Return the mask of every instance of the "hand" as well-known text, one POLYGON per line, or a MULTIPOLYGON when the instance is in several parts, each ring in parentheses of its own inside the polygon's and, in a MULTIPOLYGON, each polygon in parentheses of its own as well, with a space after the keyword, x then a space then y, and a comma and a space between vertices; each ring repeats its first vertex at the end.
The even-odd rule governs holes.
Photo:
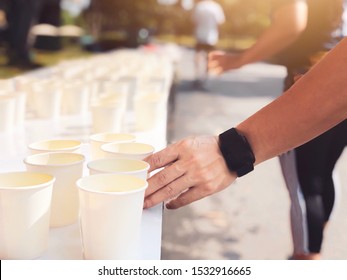
POLYGON ((156 153, 144 159, 151 165, 149 172, 164 167, 163 169, 148 179, 149 186, 146 191, 145 196, 144 208, 150 208, 164 201, 170 201, 165 205, 169 209, 174 209, 178 208, 222 190, 229 186, 236 178, 236 174, 230 172, 220 151, 218 143, 218 138, 213 136, 199 136, 185 139, 169 146, 163 150, 156 153))
POLYGON ((218 75, 223 73, 229 70, 236 69, 237 69, 244 65, 242 61, 242 55, 240 54, 232 54, 221 51, 214 51, 209 53, 208 58, 208 69, 211 74, 216 74, 218 75))
POLYGON ((7 25, 6 15, 4 11, 2 10, 0 10, 0 28, 5 28, 7 25))

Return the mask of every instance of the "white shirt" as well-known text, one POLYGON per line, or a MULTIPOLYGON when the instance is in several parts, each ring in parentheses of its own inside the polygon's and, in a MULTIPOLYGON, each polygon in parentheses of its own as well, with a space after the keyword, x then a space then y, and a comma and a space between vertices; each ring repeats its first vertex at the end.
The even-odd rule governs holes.
POLYGON ((225 16, 222 7, 217 3, 211 0, 205 0, 196 4, 196 5, 193 11, 193 19, 196 27, 195 31, 195 35, 198 42, 207 44, 211 45, 215 45, 219 38, 219 34, 218 25, 219 25, 225 22, 225 16))

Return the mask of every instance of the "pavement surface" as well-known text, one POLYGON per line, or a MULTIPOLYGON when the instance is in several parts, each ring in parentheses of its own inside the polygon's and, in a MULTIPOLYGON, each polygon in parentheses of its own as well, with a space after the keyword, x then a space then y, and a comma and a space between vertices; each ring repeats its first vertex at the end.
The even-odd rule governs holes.
MULTIPOLYGON (((289 219, 289 197, 280 170, 278 159, 274 158, 256 167, 255 171, 239 179, 224 191, 177 210, 165 210, 163 224, 162 259, 194 259, 267 260, 288 259, 292 252, 292 246, 289 219)), ((195 90, 192 83, 194 78, 193 63, 193 51, 181 48, 181 58, 177 66, 177 85, 173 100, 174 109, 170 117, 169 130, 169 141, 173 142, 186 136, 206 134, 217 134, 235 125, 277 97, 281 92, 285 71, 284 67, 262 63, 251 64, 236 71, 230 72, 218 77, 211 77, 205 90, 195 90)), ((338 182, 337 190, 339 194, 331 221, 326 229, 322 253, 323 259, 347 259, 347 220, 344 213, 347 213, 347 151, 345 150, 336 167, 338 182)))

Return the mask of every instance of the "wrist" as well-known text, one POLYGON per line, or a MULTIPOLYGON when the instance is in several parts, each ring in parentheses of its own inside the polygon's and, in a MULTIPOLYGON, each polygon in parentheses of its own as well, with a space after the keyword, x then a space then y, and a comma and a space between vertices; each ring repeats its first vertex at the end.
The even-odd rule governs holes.
POLYGON ((232 172, 236 172, 237 176, 240 177, 245 175, 250 172, 254 169, 255 157, 253 153, 252 149, 245 136, 240 133, 237 129, 232 128, 224 132, 219 135, 218 140, 220 150, 228 168, 232 172))

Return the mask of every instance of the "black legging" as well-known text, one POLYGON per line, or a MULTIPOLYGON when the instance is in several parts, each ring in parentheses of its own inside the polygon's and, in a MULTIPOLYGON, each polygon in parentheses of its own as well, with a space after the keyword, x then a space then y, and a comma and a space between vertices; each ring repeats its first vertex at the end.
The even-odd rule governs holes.
MULTIPOLYGON (((344 120, 343 122, 321 135, 305 144, 295 149, 295 158, 299 184, 305 200, 306 210, 306 215, 308 230, 308 248, 310 253, 319 253, 322 246, 324 226, 329 219, 331 213, 334 205, 335 196, 334 181, 333 183, 332 173, 336 163, 341 155, 345 146, 347 145, 347 120, 344 120)), ((305 69, 297 69, 294 71, 288 70, 288 75, 285 81, 285 90, 294 84, 294 76, 299 73, 303 74, 308 71, 305 69)))
POLYGON ((9 22, 8 33, 9 48, 10 52, 9 54, 11 59, 23 61, 29 60, 29 54, 28 35, 33 22, 37 16, 38 10, 43 0, 9 0, 8 3, 7 17, 9 22))
POLYGON ((324 225, 328 221, 333 208, 335 196, 334 184, 332 176, 332 173, 336 163, 342 153, 344 148, 347 144, 347 119, 335 127, 309 142, 295 149, 297 172, 300 185, 306 204, 306 215, 308 227, 309 247, 309 251, 313 253, 319 253, 322 246, 324 225))

